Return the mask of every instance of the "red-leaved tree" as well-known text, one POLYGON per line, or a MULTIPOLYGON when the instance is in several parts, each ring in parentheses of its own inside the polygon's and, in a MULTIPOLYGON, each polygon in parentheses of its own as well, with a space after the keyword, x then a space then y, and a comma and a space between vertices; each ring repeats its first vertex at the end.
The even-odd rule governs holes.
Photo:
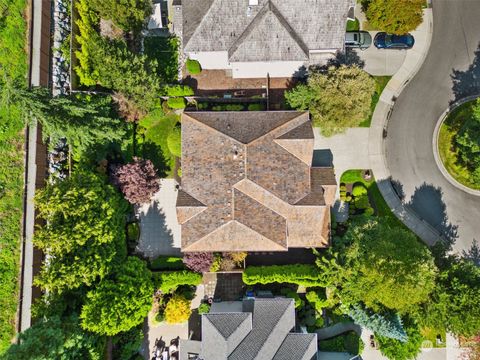
POLYGON ((134 157, 133 162, 123 165, 116 165, 111 167, 111 178, 114 185, 118 187, 128 201, 133 204, 140 204, 149 202, 154 193, 158 191, 160 187, 160 183, 153 164, 150 160, 146 160, 134 157))
POLYGON ((196 252, 194 253, 185 253, 184 258, 183 256, 183 261, 186 266, 193 271, 201 273, 208 272, 213 264, 214 258, 213 253, 205 252, 196 252))

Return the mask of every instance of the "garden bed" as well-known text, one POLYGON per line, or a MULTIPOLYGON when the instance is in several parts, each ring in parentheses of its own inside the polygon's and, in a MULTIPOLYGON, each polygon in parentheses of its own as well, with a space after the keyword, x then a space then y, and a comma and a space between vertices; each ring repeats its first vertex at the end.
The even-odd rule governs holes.
POLYGON ((337 352, 347 352, 353 355, 360 354, 363 349, 363 343, 359 336, 355 332, 351 331, 344 334, 331 338, 332 339, 320 340, 318 343, 318 351, 337 352))
POLYGON ((375 76, 373 77, 376 83, 376 88, 375 92, 372 97, 370 114, 368 118, 363 121, 360 125, 360 127, 370 127, 374 111, 376 106, 379 101, 381 94, 389 81, 390 81, 391 77, 392 76, 375 76))
POLYGON ((456 137, 464 125, 466 121, 474 116, 473 111, 475 101, 470 101, 459 106, 450 113, 442 124, 439 131, 438 138, 438 149, 442 163, 449 174, 458 182, 470 188, 480 190, 480 183, 473 178, 472 172, 461 160, 460 150, 456 144, 456 137))

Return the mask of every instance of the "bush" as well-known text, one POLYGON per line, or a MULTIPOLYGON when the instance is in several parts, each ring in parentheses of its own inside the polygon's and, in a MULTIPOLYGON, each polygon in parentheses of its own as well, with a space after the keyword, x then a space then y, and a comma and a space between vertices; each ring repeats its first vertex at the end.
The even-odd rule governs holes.
POLYGON ((408 337, 408 341, 404 342, 399 341, 394 339, 381 336, 377 336, 378 343, 382 354, 390 359, 395 360, 411 360, 416 359, 417 355, 420 351, 423 339, 419 330, 416 325, 412 324, 406 328, 406 330, 408 337))
POLYGON ((227 257, 222 259, 220 265, 220 270, 223 271, 231 271, 235 269, 236 267, 236 266, 235 262, 231 259, 227 257))
POLYGON ((210 268, 210 272, 216 272, 220 270, 221 265, 222 261, 222 257, 218 255, 216 255, 215 254, 214 259, 210 268))
POLYGON ((296 309, 300 309, 304 307, 305 303, 304 300, 302 300, 297 292, 291 289, 287 288, 282 288, 280 293, 288 298, 294 299, 296 309))
POLYGON ((346 189, 346 185, 340 185, 340 192, 346 192, 347 188, 346 189))
POLYGON ((139 238, 140 234, 140 230, 139 225, 137 222, 127 223, 127 241, 132 242, 137 242, 139 238))
POLYGON ((253 104, 249 104, 248 107, 248 111, 263 111, 265 107, 262 103, 255 103, 253 104))
POLYGON ((185 269, 183 262, 181 257, 160 256, 155 259, 151 261, 150 260, 149 267, 151 270, 181 270, 185 269))
POLYGON ((185 98, 181 97, 169 97, 167 101, 167 105, 172 109, 184 109, 186 106, 186 102, 185 98))
POLYGON ((365 209, 364 214, 364 215, 369 216, 373 216, 374 214, 374 209, 371 207, 369 207, 365 209))
POLYGON ((211 306, 209 304, 205 303, 201 303, 199 307, 198 308, 198 314, 204 314, 209 313, 211 306))
POLYGON ((194 252, 190 253, 186 253, 183 258, 183 261, 186 266, 193 271, 201 273, 210 271, 214 260, 214 256, 213 253, 203 252, 194 252))
POLYGON ((186 68, 188 72, 192 75, 200 74, 202 70, 200 63, 196 60, 191 59, 187 59, 186 64, 186 68))
POLYGON ((322 280, 322 274, 315 265, 295 264, 293 265, 254 266, 247 267, 243 273, 242 276, 244 283, 248 285, 276 283, 287 283, 296 284, 302 286, 308 286, 312 287, 317 286, 321 287, 326 286, 322 280))
POLYGON ((166 322, 170 324, 182 323, 187 321, 191 315, 190 302, 183 296, 176 294, 174 294, 167 304, 164 313, 166 322))
POLYGON ((169 97, 176 97, 193 96, 194 92, 192 88, 188 86, 184 85, 167 85, 164 90, 169 97))
POLYGON ((168 293, 173 292, 180 286, 187 285, 192 286, 196 286, 200 284, 202 280, 202 276, 200 274, 192 272, 187 270, 182 271, 156 272, 152 274, 155 287, 159 289, 164 293, 168 293))
POLYGON ((425 4, 425 0, 368 0, 367 4, 368 4, 365 14, 371 27, 372 27, 378 30, 401 35, 416 29, 422 22, 423 13, 422 12, 422 8, 425 4))
POLYGON ((357 184, 353 187, 352 194, 353 196, 357 197, 362 196, 367 194, 367 190, 365 186, 362 184, 357 184))
POLYGON ((128 201, 133 204, 140 204, 149 202, 151 198, 160 188, 160 183, 153 164, 150 160, 146 160, 134 157, 132 162, 125 165, 115 166, 111 166, 111 179, 113 184, 118 187, 128 201))
POLYGON ((245 260, 248 254, 247 252, 226 252, 222 254, 224 258, 229 258, 239 267, 243 267, 244 263, 245 260))
POLYGON ((366 209, 370 207, 370 204, 368 196, 364 195, 363 195, 359 197, 356 197, 354 200, 355 207, 358 209, 366 209))

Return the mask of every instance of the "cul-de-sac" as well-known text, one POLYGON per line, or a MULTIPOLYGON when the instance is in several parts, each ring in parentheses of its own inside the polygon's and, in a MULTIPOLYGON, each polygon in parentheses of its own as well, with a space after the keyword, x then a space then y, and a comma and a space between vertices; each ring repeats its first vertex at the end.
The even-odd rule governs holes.
POLYGON ((480 360, 480 0, 0 0, 0 360, 480 360))

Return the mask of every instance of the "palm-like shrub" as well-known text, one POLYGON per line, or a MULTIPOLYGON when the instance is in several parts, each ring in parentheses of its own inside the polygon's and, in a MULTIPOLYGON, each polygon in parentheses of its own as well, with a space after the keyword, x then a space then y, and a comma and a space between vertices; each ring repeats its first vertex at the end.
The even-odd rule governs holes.
POLYGON ((111 170, 111 178, 114 185, 118 187, 128 201, 133 204, 140 204, 148 202, 154 194, 159 190, 160 186, 159 179, 157 175, 153 164, 150 160, 146 160, 134 157, 133 162, 125 165, 113 166, 111 170))

